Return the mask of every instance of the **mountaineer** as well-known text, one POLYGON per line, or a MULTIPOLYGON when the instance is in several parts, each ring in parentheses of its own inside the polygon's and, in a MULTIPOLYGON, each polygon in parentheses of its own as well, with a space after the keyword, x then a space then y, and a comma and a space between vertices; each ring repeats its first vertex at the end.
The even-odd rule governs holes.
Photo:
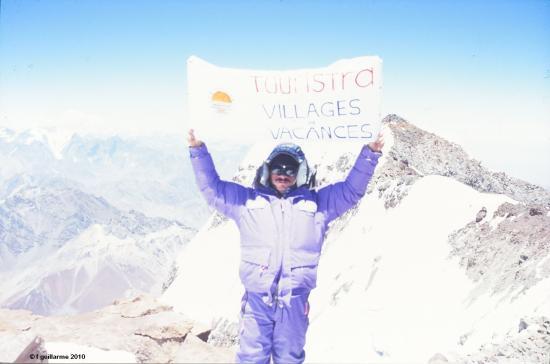
POLYGON ((246 187, 236 183, 220 180, 205 144, 196 138, 191 128, 188 138, 191 159, 198 187, 209 205, 236 222, 240 232, 241 259, 239 274, 245 289, 241 307, 240 342, 236 360, 240 363, 269 363, 272 356, 274 363, 302 363, 305 358, 305 337, 309 322, 309 293, 316 286, 317 268, 326 231, 329 223, 357 204, 364 194, 378 162, 384 142, 381 134, 376 141, 363 146, 352 169, 345 180, 314 190, 315 175, 308 164, 303 152, 298 145, 287 143, 278 145, 258 169, 252 187, 246 187))

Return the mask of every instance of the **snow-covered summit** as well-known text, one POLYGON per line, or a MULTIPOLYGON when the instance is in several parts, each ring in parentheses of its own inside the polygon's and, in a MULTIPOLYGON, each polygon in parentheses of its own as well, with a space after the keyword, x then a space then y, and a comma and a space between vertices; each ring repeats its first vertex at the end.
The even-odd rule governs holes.
POLYGON ((391 131, 391 135, 394 140, 392 148, 388 152, 388 162, 385 168, 392 177, 399 174, 406 183, 410 183, 420 177, 428 175, 438 175, 450 177, 481 192, 503 194, 523 203, 536 203, 550 206, 550 192, 541 187, 519 179, 509 176, 502 172, 495 172, 485 167, 477 160, 470 157, 461 146, 446 140, 432 133, 423 130, 417 127, 396 115, 389 115, 382 121, 391 131))
POLYGON ((61 159, 63 150, 75 133, 71 131, 59 128, 37 128, 27 129, 20 131, 16 131, 6 128, 0 128, 0 139, 5 143, 31 145, 34 143, 38 143, 47 146, 51 154, 57 159, 61 159))
MULTIPOLYGON (((502 362, 520 358, 541 358, 550 347, 549 333, 539 333, 539 344, 530 346, 508 334, 523 319, 533 322, 550 316, 550 278, 548 237, 550 193, 540 187, 489 170, 467 155, 460 146, 418 128, 395 115, 389 115, 383 122, 386 145, 366 195, 358 205, 332 224, 326 239, 319 268, 318 286, 311 295, 310 328, 307 339, 306 358, 313 362, 423 362, 435 357, 463 363, 486 349, 482 346, 492 342, 523 343, 521 347, 509 347, 502 362), (509 205, 522 211, 540 211, 534 215, 519 213, 503 219, 503 209, 509 205), (535 275, 525 284, 516 284, 514 263, 521 272, 518 276, 535 275), (528 268, 521 268, 522 255, 529 256, 528 268), (485 248, 483 237, 489 235, 492 242, 485 248), (511 221, 519 216, 529 222, 511 221), (518 229, 526 223, 533 229, 518 229), (510 244, 510 249, 499 249, 504 244, 510 244), (511 234, 516 237, 510 242, 506 235, 511 234), (490 279, 479 278, 480 271, 490 279), (536 242, 536 248, 525 247, 536 242)), ((215 213, 180 255, 178 275, 162 299, 190 316, 214 326, 210 341, 222 346, 236 343, 240 297, 244 291, 238 279, 239 237, 236 225, 215 213)), ((360 149, 318 148, 303 146, 307 158, 316 168, 320 186, 341 180, 346 176, 360 149)), ((270 147, 263 145, 254 147, 243 161, 234 180, 249 186, 259 164, 270 147)))

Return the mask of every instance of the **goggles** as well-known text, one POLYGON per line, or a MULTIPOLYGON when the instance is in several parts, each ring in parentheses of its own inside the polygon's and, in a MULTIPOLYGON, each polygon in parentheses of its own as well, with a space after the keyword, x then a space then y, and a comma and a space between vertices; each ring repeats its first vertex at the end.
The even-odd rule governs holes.
POLYGON ((288 176, 291 177, 295 177, 297 173, 297 167, 292 165, 276 165, 271 168, 271 172, 272 174, 288 176))

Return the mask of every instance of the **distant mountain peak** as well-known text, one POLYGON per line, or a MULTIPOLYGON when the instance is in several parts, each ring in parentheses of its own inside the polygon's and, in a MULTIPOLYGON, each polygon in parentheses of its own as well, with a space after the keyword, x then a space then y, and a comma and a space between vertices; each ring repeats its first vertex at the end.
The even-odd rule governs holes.
POLYGON ((378 174, 379 179, 385 180, 398 178, 405 185, 411 185, 418 178, 428 175, 439 175, 452 178, 473 188, 480 192, 502 194, 524 203, 535 203, 550 206, 550 192, 541 187, 507 175, 503 172, 494 172, 483 166, 480 161, 470 157, 461 146, 420 128, 393 113, 383 119, 382 123, 388 127, 391 131, 394 142, 390 149, 384 152, 388 154, 388 162, 378 174))
POLYGON ((3 139, 7 141, 11 141, 16 134, 16 132, 8 128, 0 127, 0 139, 3 139))
POLYGON ((13 142, 25 145, 30 145, 34 143, 40 143, 47 147, 56 159, 62 159, 62 152, 65 147, 70 141, 75 133, 69 130, 55 127, 42 127, 40 128, 31 128, 17 131, 6 128, 0 128, 0 140, 3 140, 7 143, 13 143, 13 142))

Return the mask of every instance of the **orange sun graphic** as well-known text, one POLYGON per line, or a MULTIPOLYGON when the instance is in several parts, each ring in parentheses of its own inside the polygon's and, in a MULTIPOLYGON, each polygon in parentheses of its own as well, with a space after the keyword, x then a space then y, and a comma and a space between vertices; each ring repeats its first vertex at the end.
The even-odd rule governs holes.
POLYGON ((213 102, 228 103, 226 104, 232 103, 231 97, 226 93, 222 91, 217 91, 212 95, 211 99, 213 102))

